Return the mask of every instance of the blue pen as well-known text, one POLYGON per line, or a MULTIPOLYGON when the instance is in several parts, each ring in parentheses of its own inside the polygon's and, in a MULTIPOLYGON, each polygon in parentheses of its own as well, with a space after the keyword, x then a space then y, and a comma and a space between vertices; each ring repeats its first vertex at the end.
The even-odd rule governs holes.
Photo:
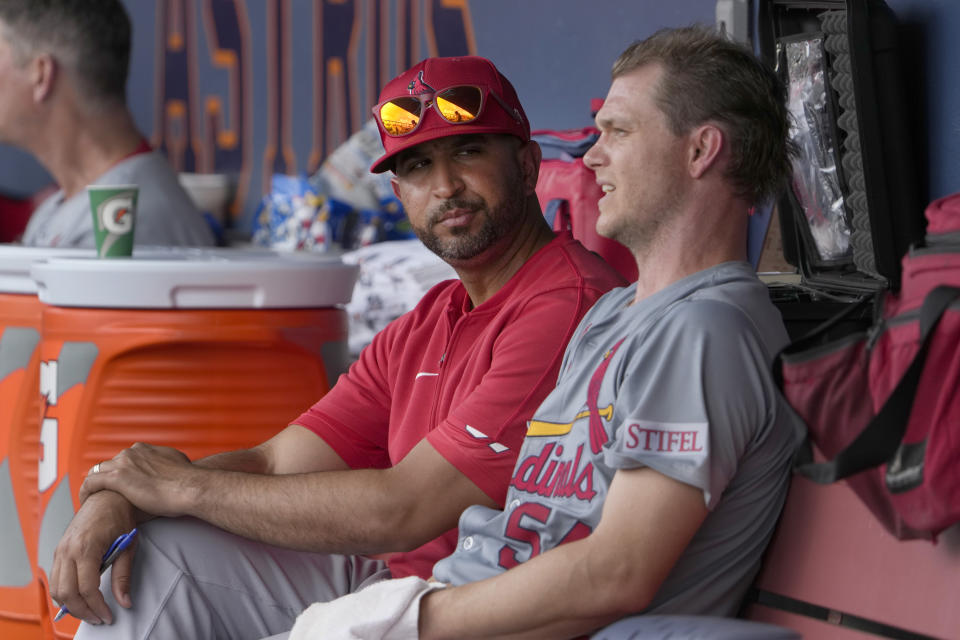
MULTIPOLYGON (((137 528, 134 528, 128 533, 120 535, 111 545, 103 556, 99 570, 101 575, 111 566, 119 555, 121 553, 128 548, 137 532, 137 528)), ((61 606, 53 621, 58 621, 64 617, 69 612, 66 606, 61 606)))

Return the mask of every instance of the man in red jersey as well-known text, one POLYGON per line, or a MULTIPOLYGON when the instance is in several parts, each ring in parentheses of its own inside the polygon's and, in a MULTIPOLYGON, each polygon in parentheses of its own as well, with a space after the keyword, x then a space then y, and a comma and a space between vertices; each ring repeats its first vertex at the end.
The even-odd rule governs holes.
POLYGON ((84 502, 58 547, 50 583, 52 596, 74 615, 96 626, 82 625, 78 637, 257 638, 290 629, 297 614, 311 602, 328 600, 385 577, 429 576, 433 563, 454 550, 458 515, 471 504, 501 508, 529 417, 554 385, 565 346, 582 315, 604 293, 622 282, 617 274, 565 233, 555 235, 544 220, 534 192, 541 155, 513 87, 487 59, 465 57, 427 59, 388 83, 374 109, 386 152, 371 171, 394 171, 393 185, 420 240, 455 269, 460 279, 439 284, 411 311, 383 330, 327 395, 273 439, 251 449, 220 454, 192 463, 178 451, 139 444, 93 467, 80 492, 84 502), (113 539, 153 516, 166 516, 141 526, 134 570, 132 553, 123 554, 107 575, 107 601, 97 588, 99 560, 113 539), (389 552, 387 560, 368 557, 389 552))

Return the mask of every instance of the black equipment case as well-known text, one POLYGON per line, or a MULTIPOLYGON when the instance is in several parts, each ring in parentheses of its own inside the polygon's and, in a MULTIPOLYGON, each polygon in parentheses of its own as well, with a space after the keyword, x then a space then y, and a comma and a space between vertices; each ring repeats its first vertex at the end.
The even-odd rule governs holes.
POLYGON ((756 39, 761 57, 776 70, 788 87, 794 138, 803 152, 795 163, 793 184, 776 204, 785 260, 798 269, 800 284, 785 285, 771 284, 771 293, 782 313, 792 337, 801 335, 854 300, 899 286, 900 260, 911 244, 923 238, 925 200, 921 197, 909 117, 904 98, 897 18, 882 0, 760 0, 756 39))

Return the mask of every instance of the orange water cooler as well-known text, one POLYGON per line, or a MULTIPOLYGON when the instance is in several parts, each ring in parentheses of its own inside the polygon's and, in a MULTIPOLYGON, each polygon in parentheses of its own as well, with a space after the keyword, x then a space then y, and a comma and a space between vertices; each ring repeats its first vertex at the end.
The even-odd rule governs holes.
MULTIPOLYGON (((77 492, 90 467, 138 441, 179 448, 193 459, 262 442, 282 429, 325 393, 347 365, 347 317, 341 306, 350 300, 358 268, 326 256, 212 250, 174 252, 148 257, 137 254, 130 260, 52 259, 31 268, 42 304, 38 366, 40 409, 38 461, 32 487, 39 497, 35 534, 37 577, 45 593, 55 548, 77 507, 77 492)), ((71 638, 79 622, 68 616, 54 624, 55 605, 47 595, 42 602, 46 638, 71 638)))
POLYGON ((29 274, 30 265, 53 256, 93 256, 93 251, 40 249, 0 244, 0 640, 38 640, 41 636, 41 610, 42 592, 35 573, 37 553, 36 524, 39 518, 37 487, 39 444, 40 400, 38 392, 40 335, 42 306, 36 295, 37 289, 29 274))

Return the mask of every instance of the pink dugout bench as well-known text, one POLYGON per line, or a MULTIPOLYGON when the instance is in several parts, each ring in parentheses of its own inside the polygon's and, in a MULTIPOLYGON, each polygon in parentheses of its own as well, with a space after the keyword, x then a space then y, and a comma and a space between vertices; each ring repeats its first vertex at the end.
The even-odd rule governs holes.
POLYGON ((898 541, 884 529, 844 482, 822 487, 800 476, 794 477, 782 516, 743 614, 747 619, 779 625, 800 632, 803 638, 818 640, 866 640, 870 638, 927 639, 960 639, 960 524, 944 531, 934 543, 920 540, 898 541))

